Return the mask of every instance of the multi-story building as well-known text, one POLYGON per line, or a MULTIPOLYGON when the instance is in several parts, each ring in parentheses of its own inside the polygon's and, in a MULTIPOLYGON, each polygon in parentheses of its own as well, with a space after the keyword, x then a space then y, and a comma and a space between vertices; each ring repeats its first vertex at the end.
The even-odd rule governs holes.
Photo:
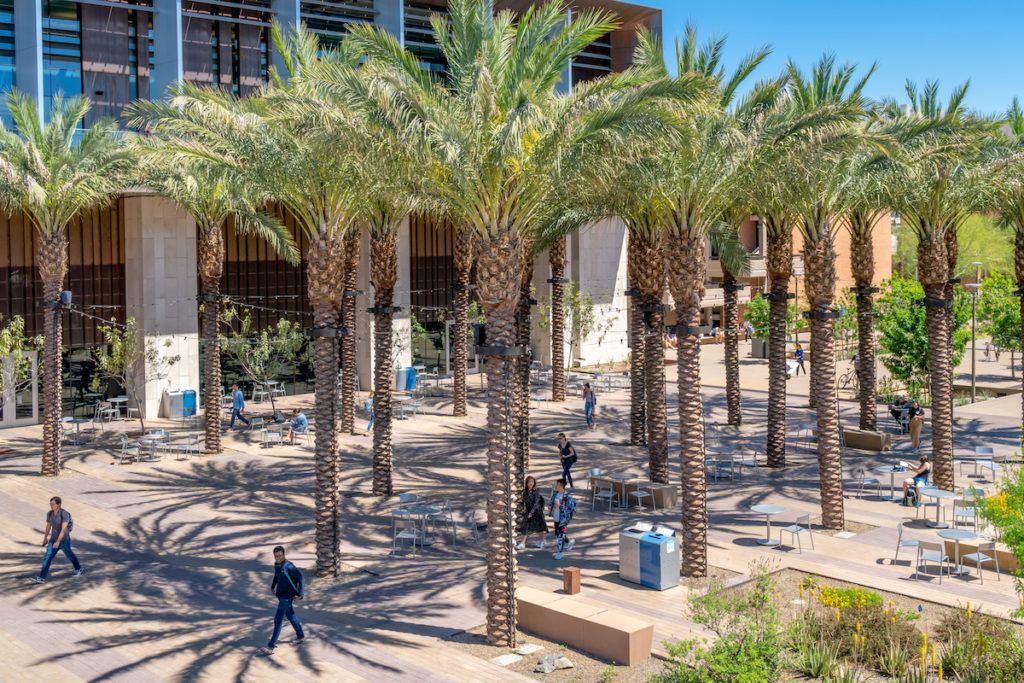
MULTIPOLYGON (((0 0, 0 90, 14 87, 38 99, 42 119, 56 93, 87 96, 95 102, 86 125, 103 116, 118 117, 135 98, 161 98, 171 84, 182 79, 230 90, 243 97, 267 82, 270 66, 280 63, 269 35, 273 18, 287 26, 303 23, 327 44, 342 38, 349 24, 374 23, 394 33, 432 71, 446 68, 429 23, 430 14, 445 12, 445 0, 67 0, 0 0)), ((97 319, 135 318, 141 334, 180 359, 161 380, 147 383, 144 411, 154 415, 164 389, 200 388, 200 359, 198 333, 195 225, 174 205, 140 188, 124 194, 109 206, 78 217, 69 228, 70 268, 67 284, 81 313, 69 313, 64 325, 66 410, 91 404, 94 367, 90 349, 103 342, 97 319)), ((401 366, 414 358, 445 372, 454 277, 452 231, 421 216, 410 216, 400 232, 400 269, 396 303, 406 312, 396 318, 401 366), (409 334, 415 317, 417 334, 409 334)), ((570 357, 588 364, 627 356, 628 302, 626 297, 625 230, 621 221, 607 220, 569 237, 567 276, 593 297, 600 332, 573 343, 570 357)), ((286 316, 307 327, 311 323, 303 265, 286 265, 260 240, 228 234, 222 291, 247 308, 259 325, 286 316)), ((0 216, 0 316, 24 316, 30 333, 40 333, 42 288, 35 265, 33 229, 22 215, 0 216)), ((563 87, 629 67, 639 25, 661 33, 661 11, 647 6, 613 0, 571 0, 569 12, 602 7, 618 14, 622 26, 594 43, 567 68, 563 87)), ((0 399, 0 426, 35 420, 34 393, 28 386, 23 392, 0 399)), ((363 388, 369 387, 372 358, 369 316, 361 304, 357 321, 358 371, 363 388)), ((548 296, 546 256, 540 258, 536 267, 538 299, 548 296)), ((545 334, 535 333, 535 354, 543 363, 551 357, 545 334)), ((364 244, 360 268, 360 289, 368 293, 368 247, 364 244)), ((495 0, 496 9, 524 10, 532 0, 495 0)), ((762 232, 748 229, 744 234, 755 254, 764 244, 762 232)), ((715 321, 716 289, 708 289, 708 323, 715 321)), ((304 253, 305 244, 292 219, 283 216, 304 253)), ((763 276, 763 262, 754 257, 753 283, 763 276)), ((293 380, 308 380, 308 369, 300 364, 293 380)))

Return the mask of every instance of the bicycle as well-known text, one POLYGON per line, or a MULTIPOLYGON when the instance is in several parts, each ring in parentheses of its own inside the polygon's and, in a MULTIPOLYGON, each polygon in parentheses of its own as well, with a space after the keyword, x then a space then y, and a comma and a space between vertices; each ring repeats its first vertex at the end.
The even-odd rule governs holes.
POLYGON ((849 368, 844 374, 839 377, 838 384, 840 389, 857 391, 859 387, 858 376, 855 368, 849 368))

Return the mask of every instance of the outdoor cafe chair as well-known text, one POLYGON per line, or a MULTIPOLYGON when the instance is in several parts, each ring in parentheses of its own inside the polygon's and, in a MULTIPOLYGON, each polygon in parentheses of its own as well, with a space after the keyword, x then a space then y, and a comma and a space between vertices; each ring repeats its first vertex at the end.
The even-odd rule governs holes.
POLYGON ((139 460, 141 456, 140 445, 136 442, 131 442, 128 437, 122 435, 121 440, 119 458, 119 464, 125 464, 125 461, 130 462, 139 460))
POLYGON ((901 548, 913 548, 917 549, 919 545, 919 541, 915 539, 904 539, 904 522, 900 521, 897 525, 898 536, 896 548, 892 564, 896 564, 898 560, 898 556, 901 548))
POLYGON ((915 569, 912 579, 917 581, 917 576, 922 565, 926 568, 929 564, 934 563, 938 564, 939 570, 939 582, 941 585, 942 579, 943 569, 947 567, 949 559, 945 552, 944 543, 925 541, 919 541, 915 569))
POLYGON ((73 422, 74 418, 68 417, 61 418, 62 434, 63 441, 75 445, 80 445, 82 441, 82 437, 76 428, 76 423, 73 422))
POLYGON ((976 505, 976 501, 960 498, 953 500, 953 525, 956 526, 958 522, 962 520, 976 530, 978 518, 976 505))
POLYGON ((874 488, 877 496, 881 497, 881 484, 880 480, 876 478, 868 477, 862 473, 855 478, 853 484, 858 489, 858 498, 863 499, 865 488, 874 488))
POLYGON ((410 541, 412 548, 412 556, 415 557, 417 543, 422 544, 422 536, 416 519, 406 516, 400 516, 393 514, 392 519, 393 538, 391 555, 396 555, 399 543, 404 545, 406 541, 410 541))
POLYGON ((97 401, 94 416, 94 422, 101 424, 105 421, 107 422, 119 420, 120 415, 118 409, 109 402, 105 401, 97 401))
POLYGON ((597 468, 591 468, 588 472, 588 489, 593 490, 594 479, 597 477, 601 477, 604 473, 603 469, 597 468))
POLYGON ((810 538, 812 549, 814 549, 814 540, 811 531, 810 514, 799 516, 794 524, 780 528, 779 539, 779 544, 782 545, 782 533, 788 533, 791 537, 791 541, 795 539, 797 544, 798 551, 802 554, 802 545, 801 536, 806 533, 810 538))
POLYGON ((975 563, 979 579, 983 585, 982 564, 989 562, 994 563, 997 581, 1001 580, 1000 575, 999 560, 995 542, 988 542, 979 544, 976 552, 962 555, 959 560, 969 560, 975 563))
POLYGON ((418 501, 418 495, 411 493, 403 493, 399 495, 399 509, 404 508, 418 501))
POLYGON ((631 498, 636 498, 638 507, 644 507, 644 500, 649 499, 651 505, 652 511, 657 511, 656 502, 653 492, 649 487, 637 481, 635 491, 627 493, 627 501, 631 498))
POLYGON ((446 530, 450 527, 452 535, 452 545, 456 544, 456 525, 453 516, 450 501, 446 499, 442 503, 438 512, 427 515, 427 520, 435 531, 440 526, 446 530))
POLYGON ((597 500, 607 501, 607 511, 611 512, 613 503, 620 504, 619 495, 615 489, 614 482, 607 480, 597 480, 592 483, 592 512, 595 508, 597 500))

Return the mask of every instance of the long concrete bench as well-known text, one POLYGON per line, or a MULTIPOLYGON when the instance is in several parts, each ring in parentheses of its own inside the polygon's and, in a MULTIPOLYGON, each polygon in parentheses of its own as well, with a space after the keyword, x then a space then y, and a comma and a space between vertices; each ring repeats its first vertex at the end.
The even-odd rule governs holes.
POLYGON ((557 642, 561 642, 607 661, 633 666, 649 658, 653 644, 654 625, 625 613, 609 609, 604 605, 581 596, 546 592, 528 587, 521 587, 517 589, 518 615, 517 623, 520 628, 557 642))
POLYGON ((850 448, 877 452, 888 451, 892 450, 891 435, 887 433, 848 428, 843 429, 845 447, 850 448))

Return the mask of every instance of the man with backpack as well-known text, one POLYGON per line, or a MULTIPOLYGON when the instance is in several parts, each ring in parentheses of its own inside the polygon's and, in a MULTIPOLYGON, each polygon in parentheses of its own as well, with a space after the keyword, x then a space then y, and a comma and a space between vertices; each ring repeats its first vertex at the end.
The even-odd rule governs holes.
POLYGON ((35 583, 40 584, 45 583, 50 567, 58 549, 63 552, 73 565, 72 577, 79 577, 83 572, 82 568, 71 547, 71 540, 70 535, 73 528, 73 521, 70 513, 62 508, 62 499, 58 496, 54 496, 49 500, 50 510, 46 516, 46 526, 42 545, 47 548, 39 575, 30 579, 35 583))
POLYGON ((567 529, 576 508, 576 502, 573 496, 566 490, 567 482, 563 477, 556 481, 555 493, 552 498, 551 505, 551 516, 555 523, 555 529, 557 542, 554 560, 562 560, 563 547, 567 552, 572 549, 575 541, 567 538, 567 529))
POLYGON ((285 552, 283 546, 276 546, 273 550, 275 566, 274 578, 271 585, 271 590, 278 599, 278 605, 274 619, 274 628, 272 636, 267 646, 260 649, 260 654, 269 655, 274 653, 280 634, 285 616, 289 620, 296 633, 296 644, 303 642, 305 638, 301 623, 294 610, 293 601, 303 599, 303 577, 301 571, 293 564, 285 559, 285 552))

